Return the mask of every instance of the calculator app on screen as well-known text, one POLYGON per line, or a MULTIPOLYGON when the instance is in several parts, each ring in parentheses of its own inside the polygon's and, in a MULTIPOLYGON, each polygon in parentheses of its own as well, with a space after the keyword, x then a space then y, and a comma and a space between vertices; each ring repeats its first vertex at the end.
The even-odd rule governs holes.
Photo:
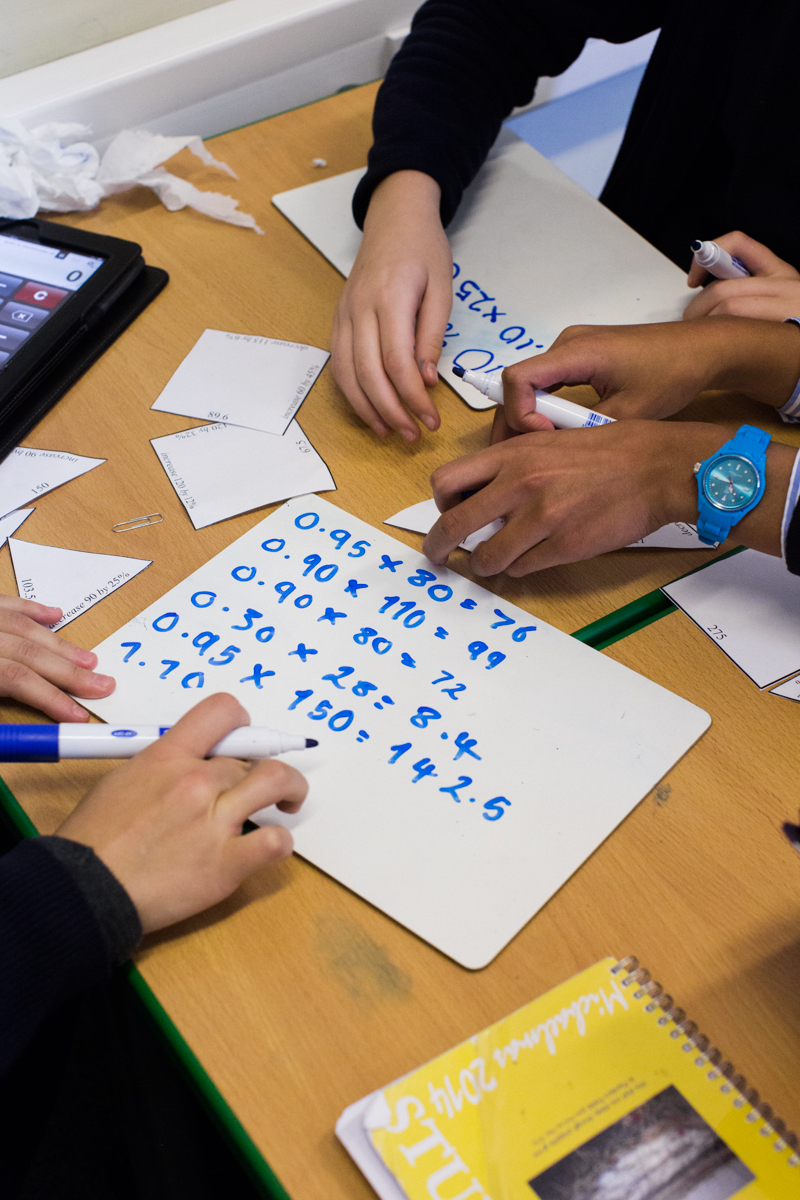
POLYGON ((0 234, 0 371, 19 349, 51 318, 105 261, 102 256, 88 257, 63 249, 6 235, 0 234))

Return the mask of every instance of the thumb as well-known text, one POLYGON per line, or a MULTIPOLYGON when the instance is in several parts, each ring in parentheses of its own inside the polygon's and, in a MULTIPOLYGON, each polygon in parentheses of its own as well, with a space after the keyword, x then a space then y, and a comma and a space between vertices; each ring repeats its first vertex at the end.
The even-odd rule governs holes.
POLYGON ((606 398, 613 393, 594 385, 600 366, 597 353, 593 353, 591 340, 576 339, 507 368, 503 371, 505 418, 510 428, 522 432, 531 432, 554 429, 553 423, 536 410, 536 390, 553 391, 568 385, 589 383, 606 398))

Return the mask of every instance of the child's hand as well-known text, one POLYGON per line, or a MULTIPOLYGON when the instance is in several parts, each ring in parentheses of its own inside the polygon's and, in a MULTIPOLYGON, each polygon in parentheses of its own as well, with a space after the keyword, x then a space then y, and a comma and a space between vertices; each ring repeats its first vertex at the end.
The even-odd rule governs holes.
MULTIPOLYGON (((622 421, 593 428, 527 434, 492 446, 438 468, 432 476, 434 497, 442 514, 425 539, 423 550, 434 564, 441 565, 469 534, 502 517, 503 527, 471 553, 469 567, 479 578, 504 572, 513 577, 588 558, 629 545, 671 521, 696 521, 698 496, 694 465, 712 455, 731 435, 725 427, 697 422, 622 421)), ((781 518, 796 449, 772 442, 767 453, 767 487, 762 501, 736 526, 735 539, 766 553, 779 555, 781 518)))
POLYGON ((294 840, 288 830, 276 824, 243 835, 241 826, 254 812, 273 804, 286 813, 298 811, 308 789, 303 776, 290 765, 270 759, 252 765, 226 757, 205 757, 224 736, 249 723, 249 715, 231 695, 217 694, 202 701, 158 741, 100 780, 56 832, 60 836, 90 846, 123 885, 137 909, 145 933, 162 928, 206 909, 230 895, 253 870, 291 854, 294 840))
POLYGON ((438 361, 452 305, 452 253, 439 216, 440 188, 432 178, 418 171, 400 171, 388 177, 376 188, 369 205, 360 250, 337 307, 332 328, 332 368, 341 389, 359 416, 381 437, 394 430, 411 443, 420 437, 417 420, 433 431, 440 425, 438 412, 426 389, 436 386, 438 361))
POLYGON ((502 441, 516 433, 534 432, 553 427, 535 408, 535 389, 553 390, 571 384, 590 384, 601 399, 590 406, 615 419, 659 419, 678 413, 703 389, 717 388, 740 392, 777 407, 787 402, 800 376, 800 331, 795 326, 719 316, 703 320, 634 326, 574 326, 563 331, 549 350, 503 371, 505 405, 497 413, 491 441, 502 441))
MULTIPOLYGON (((779 258, 763 245, 738 230, 715 239, 718 245, 740 260, 751 273, 752 277, 734 280, 714 280, 691 300, 684 313, 684 321, 700 317, 726 315, 782 321, 789 317, 800 317, 800 273, 788 263, 779 258)), ((693 262, 687 281, 689 288, 697 287, 707 279, 709 273, 693 262)))
POLYGON ((98 657, 92 652, 83 650, 45 627, 61 620, 62 610, 23 599, 0 594, 0 696, 7 696, 38 709, 59 722, 80 722, 88 720, 88 712, 66 693, 72 693, 90 700, 105 697, 113 691, 115 684, 114 678, 92 672, 98 657))

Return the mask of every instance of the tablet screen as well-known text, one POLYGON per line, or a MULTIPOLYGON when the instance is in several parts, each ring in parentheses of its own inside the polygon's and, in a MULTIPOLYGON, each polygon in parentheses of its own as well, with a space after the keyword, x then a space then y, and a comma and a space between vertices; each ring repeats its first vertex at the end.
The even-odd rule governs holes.
POLYGON ((64 249, 0 233, 0 370, 13 356, 69 299, 106 260, 100 256, 89 257, 64 249))

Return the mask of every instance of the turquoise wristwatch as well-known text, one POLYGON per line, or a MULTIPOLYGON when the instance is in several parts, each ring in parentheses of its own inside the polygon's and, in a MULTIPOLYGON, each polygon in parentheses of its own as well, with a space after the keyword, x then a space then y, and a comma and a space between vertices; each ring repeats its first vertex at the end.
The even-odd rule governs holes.
POLYGON ((709 545, 724 541, 734 526, 758 504, 765 490, 766 450, 772 436, 761 429, 745 425, 711 457, 694 467, 698 486, 698 511, 697 532, 701 541, 709 545))

